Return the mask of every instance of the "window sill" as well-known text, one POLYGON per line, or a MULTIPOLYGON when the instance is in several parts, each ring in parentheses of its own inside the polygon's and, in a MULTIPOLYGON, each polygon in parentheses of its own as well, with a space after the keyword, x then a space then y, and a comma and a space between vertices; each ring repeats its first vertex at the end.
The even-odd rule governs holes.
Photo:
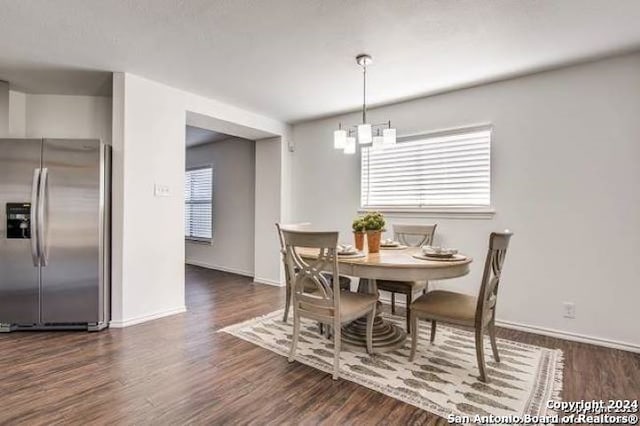
POLYGON ((190 243, 204 245, 212 245, 212 240, 210 239, 206 239, 188 238, 188 237, 184 239, 186 243, 190 243))
POLYGON ((388 207, 372 208, 360 208, 357 212, 361 214, 376 211, 380 212, 389 216, 424 218, 468 219, 492 219, 496 213, 495 209, 491 207, 444 207, 422 208, 410 208, 388 207))

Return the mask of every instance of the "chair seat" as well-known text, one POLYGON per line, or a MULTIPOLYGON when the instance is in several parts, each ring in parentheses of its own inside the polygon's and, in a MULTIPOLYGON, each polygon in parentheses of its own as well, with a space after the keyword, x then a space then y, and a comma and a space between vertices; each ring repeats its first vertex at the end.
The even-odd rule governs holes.
POLYGON ((435 290, 419 297, 411 304, 411 310, 421 317, 429 317, 437 320, 452 321, 459 323, 474 324, 477 301, 476 297, 454 292, 439 290, 435 290))
POLYGON ((405 281, 383 280, 377 280, 376 282, 379 290, 398 292, 402 293, 410 290, 414 292, 426 288, 426 281, 405 281))
POLYGON ((370 311, 372 305, 376 304, 378 299, 377 295, 359 293, 355 293, 347 291, 340 292, 340 306, 341 322, 351 321, 357 319, 370 311))

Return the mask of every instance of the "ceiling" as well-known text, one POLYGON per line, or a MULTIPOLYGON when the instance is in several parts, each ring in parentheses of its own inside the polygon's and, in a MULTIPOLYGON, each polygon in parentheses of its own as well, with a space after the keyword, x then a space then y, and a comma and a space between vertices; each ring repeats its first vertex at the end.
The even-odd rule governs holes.
POLYGON ((233 136, 209 130, 191 126, 186 126, 186 146, 191 147, 199 145, 221 141, 227 139, 232 138, 233 136))
POLYGON ((265 1, 243 0, 34 0, 24 1, 0 0, 0 77, 27 91, 42 93, 93 94, 109 90, 107 71, 126 71, 288 122, 294 122, 356 109, 361 104, 361 74, 353 56, 364 51, 375 58, 369 72, 369 98, 372 105, 392 102, 640 48, 640 0, 518 0, 421 0, 275 0, 265 1))

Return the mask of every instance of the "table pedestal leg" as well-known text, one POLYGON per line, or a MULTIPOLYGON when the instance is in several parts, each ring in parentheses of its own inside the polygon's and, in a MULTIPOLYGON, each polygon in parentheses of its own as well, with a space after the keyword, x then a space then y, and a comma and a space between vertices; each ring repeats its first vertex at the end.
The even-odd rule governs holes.
MULTIPOLYGON (((373 347, 374 353, 381 353, 395 350, 404 346, 406 339, 406 332, 401 328, 383 319, 381 316, 382 303, 378 301, 373 328, 373 347)), ((366 351, 366 317, 357 319, 353 322, 342 327, 341 333, 342 337, 342 344, 349 348, 357 350, 366 351)), ((377 286, 374 280, 369 280, 361 279, 358 289, 359 293, 378 294, 377 286)))

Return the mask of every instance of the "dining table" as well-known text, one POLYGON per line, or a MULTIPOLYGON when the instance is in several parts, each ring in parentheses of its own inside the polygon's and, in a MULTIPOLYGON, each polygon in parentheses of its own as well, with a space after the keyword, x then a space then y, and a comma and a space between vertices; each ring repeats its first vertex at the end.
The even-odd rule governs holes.
MULTIPOLYGON (((460 277, 468 274, 472 258, 462 255, 453 259, 429 260, 423 259, 421 248, 417 247, 407 247, 399 249, 395 248, 389 249, 381 248, 378 253, 360 252, 356 255, 338 255, 339 274, 348 276, 360 278, 357 291, 363 293, 374 294, 378 295, 378 305, 373 327, 373 353, 381 353, 395 350, 404 346, 407 335, 405 330, 383 316, 376 281, 381 280, 410 281, 424 281, 443 280, 460 277)), ((343 346, 360 351, 366 351, 366 318, 360 318, 342 327, 341 333, 343 346)), ((314 259, 318 255, 318 251, 313 249, 299 248, 297 251, 302 258, 314 259)))

